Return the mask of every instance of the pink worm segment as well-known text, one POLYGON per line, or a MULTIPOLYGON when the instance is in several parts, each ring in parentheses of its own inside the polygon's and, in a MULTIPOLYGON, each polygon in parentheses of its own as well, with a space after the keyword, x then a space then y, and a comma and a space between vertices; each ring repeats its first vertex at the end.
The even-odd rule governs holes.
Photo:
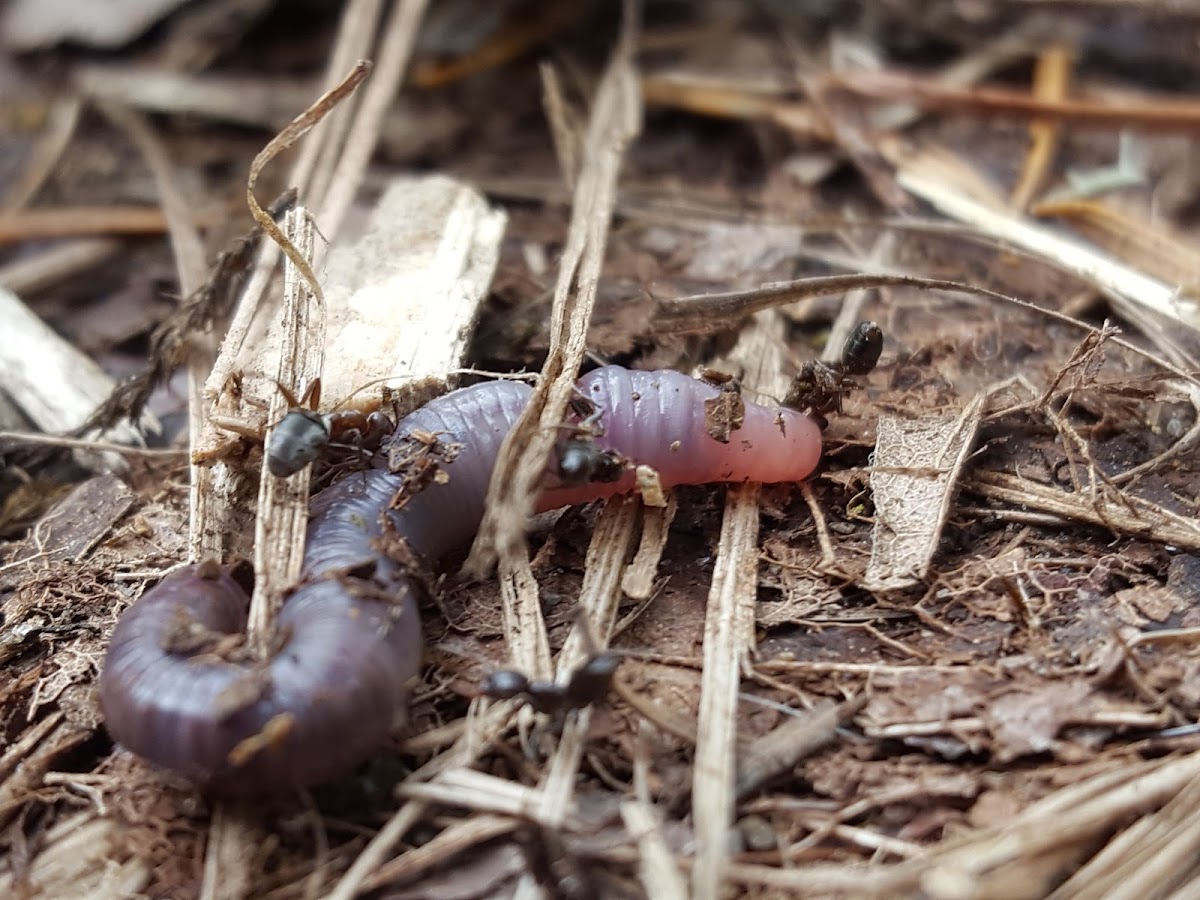
MULTIPOLYGON (((598 369, 579 379, 578 390, 604 412, 601 421, 606 432, 595 441, 599 447, 620 452, 636 465, 646 465, 656 470, 664 487, 724 482, 786 483, 803 481, 816 467, 821 455, 821 430, 809 416, 790 409, 766 407, 746 401, 743 426, 730 434, 728 443, 719 442, 708 434, 704 402, 721 394, 718 388, 672 370, 644 371, 611 366, 598 369)), ((617 482, 570 488, 550 488, 539 499, 539 509, 546 510, 633 491, 636 477, 631 472, 617 482)))
MULTIPOLYGON (((260 793, 329 780, 347 772, 378 749, 407 710, 408 682, 420 669, 419 583, 376 549, 383 512, 400 487, 401 477, 378 468, 346 477, 313 498, 302 582, 286 600, 279 619, 283 648, 263 666, 167 649, 181 622, 199 624, 215 633, 244 631, 249 598, 229 575, 190 565, 170 574, 123 613, 113 634, 99 681, 101 702, 111 736, 135 753, 211 788, 233 793, 260 793), (249 679, 257 679, 262 694, 230 704, 249 679)), ((658 471, 663 487, 723 481, 793 482, 807 477, 819 461, 821 442, 819 427, 804 414, 746 403, 744 424, 723 444, 706 433, 704 403, 720 390, 672 371, 644 372, 605 366, 579 380, 579 390, 602 410, 604 432, 596 444, 658 471)), ((393 527, 417 553, 433 559, 468 541, 481 520, 486 489, 501 443, 529 400, 529 387, 504 380, 461 389, 433 401, 399 422, 390 444, 423 430, 464 447, 446 470, 450 480, 415 495, 401 511, 388 513, 393 527)), ((633 490, 632 474, 610 484, 563 486, 550 474, 538 507, 547 510, 633 490)))

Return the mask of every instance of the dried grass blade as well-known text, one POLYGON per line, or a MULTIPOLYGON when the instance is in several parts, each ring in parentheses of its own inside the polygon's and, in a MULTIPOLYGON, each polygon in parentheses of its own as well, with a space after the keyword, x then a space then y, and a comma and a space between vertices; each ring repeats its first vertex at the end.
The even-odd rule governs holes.
POLYGON ((524 554, 524 531, 547 459, 572 392, 576 374, 585 354, 587 331, 594 303, 616 196, 617 181, 624 152, 641 125, 633 57, 637 27, 633 3, 626 3, 622 35, 597 91, 585 139, 583 165, 574 194, 572 214, 555 290, 549 350, 542 379, 526 410, 505 441, 490 483, 485 517, 465 569, 476 575, 487 571, 499 556, 511 561, 524 554))
MULTIPOLYGON (((268 639, 285 591, 299 580, 302 565, 308 516, 308 503, 311 469, 306 467, 286 480, 270 474, 265 453, 261 470, 255 528, 254 560, 255 580, 248 622, 249 637, 261 646, 268 639)), ((321 376, 325 344, 325 310, 322 296, 313 292, 302 271, 292 264, 290 255, 285 265, 284 298, 279 322, 280 346, 276 380, 296 396, 321 376)), ((308 210, 302 207, 289 211, 284 224, 289 244, 306 260, 313 255, 315 227, 308 210)), ((287 412, 288 402, 281 392, 275 395, 270 411, 270 421, 281 422, 287 412)))
POLYGON ((964 488, 982 496, 1016 506, 1049 513, 1162 544, 1172 544, 1184 549, 1200 550, 1200 525, 1195 518, 1181 515, 1151 502, 1119 492, 1105 491, 1082 494, 1070 493, 1053 486, 1039 484, 1023 478, 998 472, 978 471, 964 481, 964 488))

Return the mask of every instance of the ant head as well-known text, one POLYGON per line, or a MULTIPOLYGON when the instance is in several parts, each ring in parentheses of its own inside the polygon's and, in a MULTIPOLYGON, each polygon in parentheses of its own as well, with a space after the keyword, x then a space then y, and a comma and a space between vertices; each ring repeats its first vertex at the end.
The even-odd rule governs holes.
POLYGON ((293 408, 271 433, 266 443, 265 451, 268 469, 273 476, 284 478, 296 474, 314 461, 329 443, 330 427, 327 417, 303 408, 293 408))
POLYGON ((581 485, 591 483, 610 483, 618 480, 625 472, 625 460, 614 452, 600 447, 589 437, 572 437, 560 442, 557 448, 557 472, 563 483, 569 485, 581 485))

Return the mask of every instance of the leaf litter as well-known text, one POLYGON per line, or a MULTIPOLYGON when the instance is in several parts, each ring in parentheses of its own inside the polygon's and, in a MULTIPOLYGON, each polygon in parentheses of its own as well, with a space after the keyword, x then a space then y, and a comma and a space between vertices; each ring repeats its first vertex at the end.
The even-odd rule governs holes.
MULTIPOLYGON (((993 4, 994 26, 1025 34, 1018 51, 946 11, 955 51, 932 53, 909 79, 896 41, 932 48, 905 4, 835 32, 797 14, 742 10, 721 19, 701 3, 674 23, 653 7, 591 12, 600 28, 520 10, 469 48, 435 45, 455 4, 400 3, 382 27, 350 1, 325 61, 331 86, 379 39, 388 48, 321 160, 309 134, 294 179, 324 238, 335 240, 412 45, 430 105, 480 113, 455 144, 409 142, 410 165, 436 146, 435 166, 487 191, 509 216, 487 310, 465 361, 512 370, 545 365, 537 400, 498 471, 490 522, 470 562, 483 580, 463 584, 450 568, 425 616, 428 671, 415 697, 412 729, 344 784, 246 809, 207 799, 108 744, 95 707, 93 681, 117 612, 187 554, 187 519, 198 509, 217 523, 192 549, 219 553, 254 515, 255 448, 226 456, 227 483, 199 473, 191 502, 178 457, 123 453, 129 471, 82 482, 11 542, 0 565, 3 602, 0 785, 1 886, 33 896, 110 893, 161 896, 721 896, 1169 896, 1194 890, 1199 696, 1195 438, 1200 433, 1194 303, 1184 278, 1162 260, 1196 231, 1185 199, 1171 197, 1171 222, 1155 220, 1156 186, 1187 192, 1178 142, 1154 133, 1138 137, 1146 175, 1069 206, 1060 194, 1129 152, 1121 126, 1188 132, 1195 105, 1132 79, 1151 110, 1100 113, 1073 93, 1105 85, 1098 4, 1061 14, 1066 33, 1019 4, 993 4), (850 325, 875 319, 887 337, 882 362, 829 418, 823 467, 806 486, 678 489, 660 511, 628 499, 547 519, 527 536, 526 510, 575 370, 584 359, 726 371, 752 399, 782 399, 807 362, 833 358, 850 325), (624 656, 611 698, 557 720, 475 697, 486 673, 515 665, 534 677, 567 677, 590 653, 586 633, 624 656), (935 212, 897 221, 888 208, 920 200, 935 212), (306 169, 342 181, 324 204, 306 169), (487 85, 460 78, 482 68, 512 76, 487 85), (1053 214, 1079 229, 1074 236, 1031 217, 1053 214), (1012 59, 1038 62, 1028 89, 1012 59), (547 47, 558 49, 554 66, 534 64, 547 47), (652 110, 638 130, 638 95, 652 110), (974 87, 1003 74, 1008 88, 974 87)), ((198 385, 211 375, 211 349, 183 334, 224 318, 223 302, 208 307, 186 249, 179 257, 182 311, 158 329, 149 305, 143 335, 156 382, 187 357, 198 385)), ((165 169, 135 125, 128 132, 150 160, 178 248, 197 184, 165 169)), ((29 159, 23 204, 95 204, 68 191, 78 175, 29 159)), ((45 472, 70 485, 69 461, 14 456, 6 435, 3 495, 45 472)), ((143 200, 127 170, 101 197, 98 232, 122 233, 122 209, 143 200)), ((237 317, 266 297, 269 247, 258 252, 237 317)), ((193 136, 167 111, 152 136, 187 158, 193 136)), ((25 297, 34 309, 79 286, 76 270, 25 297)), ((246 259, 249 220, 206 243, 246 259)), ((737 433, 733 391, 709 412, 713 430, 737 433)), ((210 172, 204 189, 236 199, 246 183, 210 172)), ((227 144, 247 165, 267 137, 241 135, 227 144)), ((62 160, 101 140, 76 122, 62 160)), ((1194 61, 1161 51, 1158 62, 1195 83, 1194 61)), ((1144 62, 1150 51, 1133 40, 1107 52, 1144 62)), ((117 349, 101 341, 87 347, 104 364, 117 349)))

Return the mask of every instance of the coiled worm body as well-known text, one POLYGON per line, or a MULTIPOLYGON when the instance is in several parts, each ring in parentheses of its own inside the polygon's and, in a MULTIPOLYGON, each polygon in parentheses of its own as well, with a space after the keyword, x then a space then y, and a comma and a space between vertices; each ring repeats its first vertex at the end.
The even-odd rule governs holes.
MULTIPOLYGON (((379 549, 397 534, 419 555, 432 560, 469 540, 481 520, 487 486, 501 443, 528 402, 530 387, 501 380, 458 390, 430 402, 401 421, 383 449, 423 434, 462 446, 455 459, 441 464, 445 475, 393 511, 389 506, 404 482, 404 473, 377 468, 347 476, 312 498, 302 581, 287 598, 279 615, 277 647, 267 661, 249 659, 221 637, 244 631, 249 599, 232 576, 212 565, 190 565, 168 575, 123 614, 113 634, 100 679, 101 702, 111 737, 142 757, 219 791, 257 793, 316 783, 341 775, 375 751, 407 712, 408 684, 420 668, 419 580, 379 549)), ((816 423, 800 413, 745 403, 744 419, 723 443, 706 428, 706 405, 721 391, 680 373, 632 371, 609 366, 581 378, 577 388, 602 414, 596 445, 658 472, 663 487, 723 481, 789 482, 803 480, 818 464, 821 440, 816 423)), ((551 475, 538 507, 550 509, 634 490, 631 471, 610 484, 556 485, 551 475)))

